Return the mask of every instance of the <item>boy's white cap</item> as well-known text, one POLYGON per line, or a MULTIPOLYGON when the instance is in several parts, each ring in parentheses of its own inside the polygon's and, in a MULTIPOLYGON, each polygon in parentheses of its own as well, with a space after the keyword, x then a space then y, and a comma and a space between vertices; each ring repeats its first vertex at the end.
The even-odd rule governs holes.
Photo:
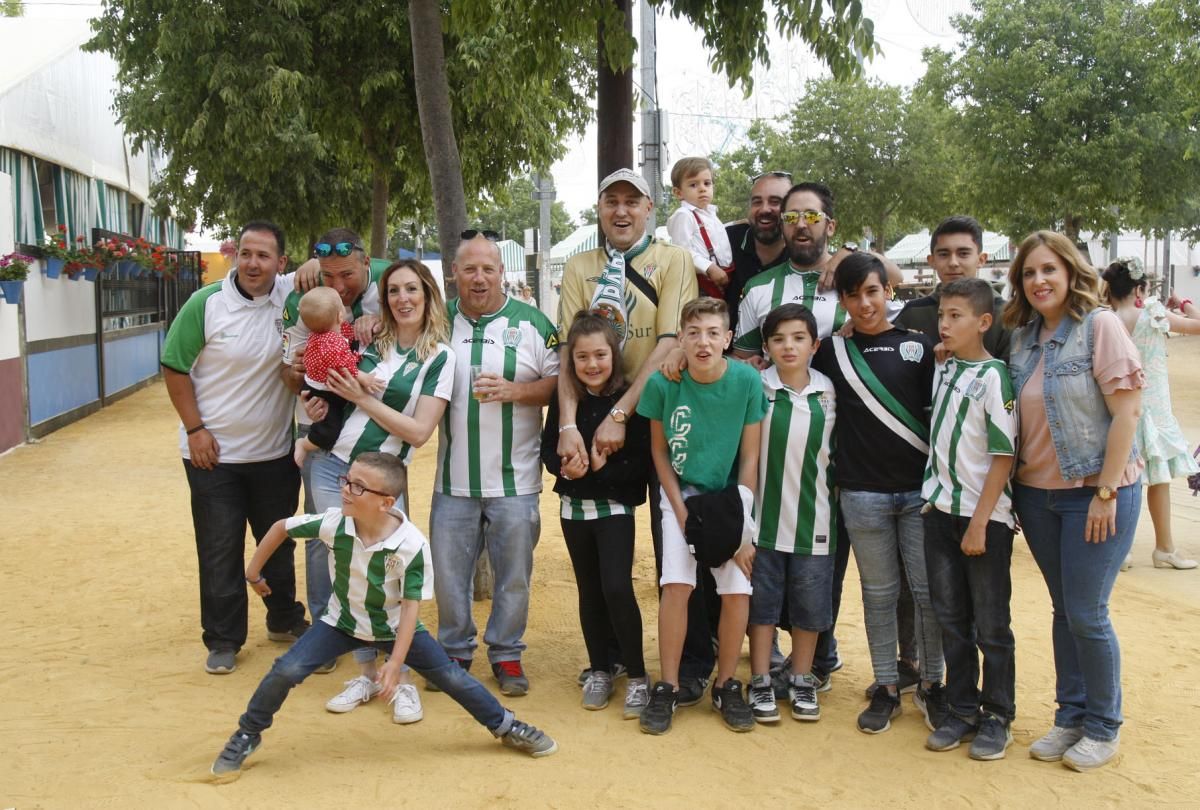
POLYGON ((603 194, 606 189, 619 182, 626 182, 632 185, 644 196, 650 197, 650 189, 645 179, 639 174, 628 168, 622 168, 613 172, 602 180, 599 185, 598 194, 603 194))

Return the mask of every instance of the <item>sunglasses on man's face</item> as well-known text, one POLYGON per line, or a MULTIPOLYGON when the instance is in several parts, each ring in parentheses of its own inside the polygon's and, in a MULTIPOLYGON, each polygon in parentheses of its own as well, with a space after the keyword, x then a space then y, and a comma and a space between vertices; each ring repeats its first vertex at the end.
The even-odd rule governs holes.
POLYGON ((780 178, 785 179, 790 182, 792 181, 792 174, 788 172, 775 170, 776 171, 766 171, 752 178, 751 181, 752 185, 765 178, 780 178))
POLYGON ((500 242, 500 234, 492 230, 482 229, 469 229, 461 232, 460 236, 463 241, 467 241, 475 238, 481 235, 486 239, 493 242, 500 242))
POLYGON ((808 225, 814 225, 820 222, 827 217, 823 212, 812 210, 808 210, 800 211, 792 210, 781 213, 781 221, 786 224, 791 225, 796 225, 802 218, 808 225))
POLYGON ((356 243, 347 241, 334 244, 322 242, 314 244, 314 253, 317 258, 325 258, 333 254, 343 257, 349 256, 355 250, 364 250, 362 246, 356 243))

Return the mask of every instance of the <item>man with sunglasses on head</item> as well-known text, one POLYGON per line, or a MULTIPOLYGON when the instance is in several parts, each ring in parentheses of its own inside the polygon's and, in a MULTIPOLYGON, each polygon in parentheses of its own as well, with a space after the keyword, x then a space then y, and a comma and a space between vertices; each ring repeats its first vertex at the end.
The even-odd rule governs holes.
POLYGON ((747 219, 726 225, 726 233, 732 248, 734 268, 725 291, 725 299, 729 307, 730 327, 736 334, 738 310, 744 288, 748 281, 765 269, 776 266, 787 258, 780 217, 784 197, 792 185, 791 173, 780 171, 769 171, 753 177, 747 219))
POLYGON ((488 660, 502 694, 512 697, 526 694, 530 685, 521 663, 528 613, 534 549, 540 534, 539 498, 542 487, 540 452, 542 409, 556 388, 559 366, 557 333, 551 321, 536 308, 503 292, 504 267, 494 231, 467 230, 463 232, 452 266, 459 297, 447 303, 451 331, 449 342, 456 358, 453 394, 439 429, 438 461, 429 522, 438 618, 438 640, 452 659, 469 671, 477 644, 472 595, 476 559, 486 552, 495 578, 492 605, 484 635, 488 660))
MULTIPOLYGON (((371 342, 379 324, 380 299, 377 286, 379 274, 371 269, 370 261, 360 236, 351 229, 338 227, 325 232, 313 246, 313 256, 297 270, 295 288, 288 295, 284 304, 283 319, 284 336, 282 377, 285 384, 294 394, 299 394, 304 380, 303 353, 310 334, 299 314, 299 306, 303 293, 315 286, 325 286, 337 292, 345 309, 345 321, 352 324, 361 349, 371 342)), ((318 540, 308 540, 305 547, 306 596, 310 613, 315 621, 323 614, 332 591, 328 570, 328 547, 318 540)), ((304 488, 304 506, 306 514, 315 512, 310 486, 311 453, 301 471, 304 488)), ((299 437, 307 435, 311 422, 298 399, 294 411, 299 437)), ((330 672, 337 662, 328 662, 319 672, 330 672)))
MULTIPOLYGON (((295 513, 300 478, 292 458, 291 397, 277 374, 282 308, 292 282, 280 276, 287 265, 284 234, 276 224, 259 220, 242 226, 235 266, 223 280, 201 288, 188 299, 169 329, 160 356, 167 392, 181 420, 180 443, 190 494, 199 566, 202 637, 209 654, 204 668, 211 674, 228 674, 236 668, 236 654, 247 640, 248 602, 242 574, 247 523, 259 543, 274 522, 295 513)), ((263 572, 272 578, 272 592, 264 598, 268 639, 290 643, 305 632, 304 607, 295 599, 294 542, 288 541, 269 557, 263 572)))

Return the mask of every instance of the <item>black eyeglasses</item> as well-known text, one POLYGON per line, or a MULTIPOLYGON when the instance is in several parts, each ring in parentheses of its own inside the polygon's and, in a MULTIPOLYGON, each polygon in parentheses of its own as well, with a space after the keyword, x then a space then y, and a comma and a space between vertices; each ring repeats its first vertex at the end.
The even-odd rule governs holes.
POLYGON ((792 180, 792 174, 788 172, 775 170, 776 171, 766 171, 752 178, 751 181, 752 185, 762 179, 767 177, 787 179, 790 183, 792 180))
POLYGON ((460 238, 465 241, 473 239, 481 235, 486 239, 493 242, 498 242, 501 238, 499 233, 492 230, 482 229, 470 229, 461 231, 460 238))
POLYGON ((314 244, 314 253, 317 258, 325 258, 334 253, 342 257, 346 257, 356 250, 363 251, 365 254, 365 250, 360 244, 353 242, 346 241, 333 244, 322 242, 314 244))
POLYGON ((355 496, 360 496, 367 492, 384 497, 394 497, 389 493, 368 488, 357 482, 349 480, 344 474, 337 477, 339 488, 348 488, 351 494, 355 496))

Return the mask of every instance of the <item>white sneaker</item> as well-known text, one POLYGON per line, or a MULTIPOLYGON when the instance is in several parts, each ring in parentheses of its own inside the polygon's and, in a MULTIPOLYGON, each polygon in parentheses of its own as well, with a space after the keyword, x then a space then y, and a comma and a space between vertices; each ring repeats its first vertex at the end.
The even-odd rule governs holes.
POLYGON ((623 709, 623 719, 636 719, 640 717, 643 710, 649 701, 649 686, 648 676, 628 679, 623 709))
POLYGON ((346 689, 326 702, 326 710, 335 713, 343 713, 351 711, 360 705, 368 702, 380 691, 380 687, 371 679, 363 674, 353 679, 345 682, 346 689))
POLYGON ((393 722, 397 724, 409 724, 419 722, 423 717, 423 711, 417 688, 412 684, 399 684, 392 698, 393 710, 393 722))
POLYGON ((1073 746, 1063 754, 1062 760, 1063 764, 1072 769, 1081 772, 1092 770, 1104 766, 1116 756, 1119 750, 1119 737, 1109 741, 1103 741, 1084 736, 1073 746))
POLYGON ((1042 761, 1051 762, 1061 761, 1065 753, 1083 738, 1083 731, 1081 727, 1068 728, 1060 727, 1056 725, 1045 735, 1030 746, 1029 753, 1032 758, 1042 761))

